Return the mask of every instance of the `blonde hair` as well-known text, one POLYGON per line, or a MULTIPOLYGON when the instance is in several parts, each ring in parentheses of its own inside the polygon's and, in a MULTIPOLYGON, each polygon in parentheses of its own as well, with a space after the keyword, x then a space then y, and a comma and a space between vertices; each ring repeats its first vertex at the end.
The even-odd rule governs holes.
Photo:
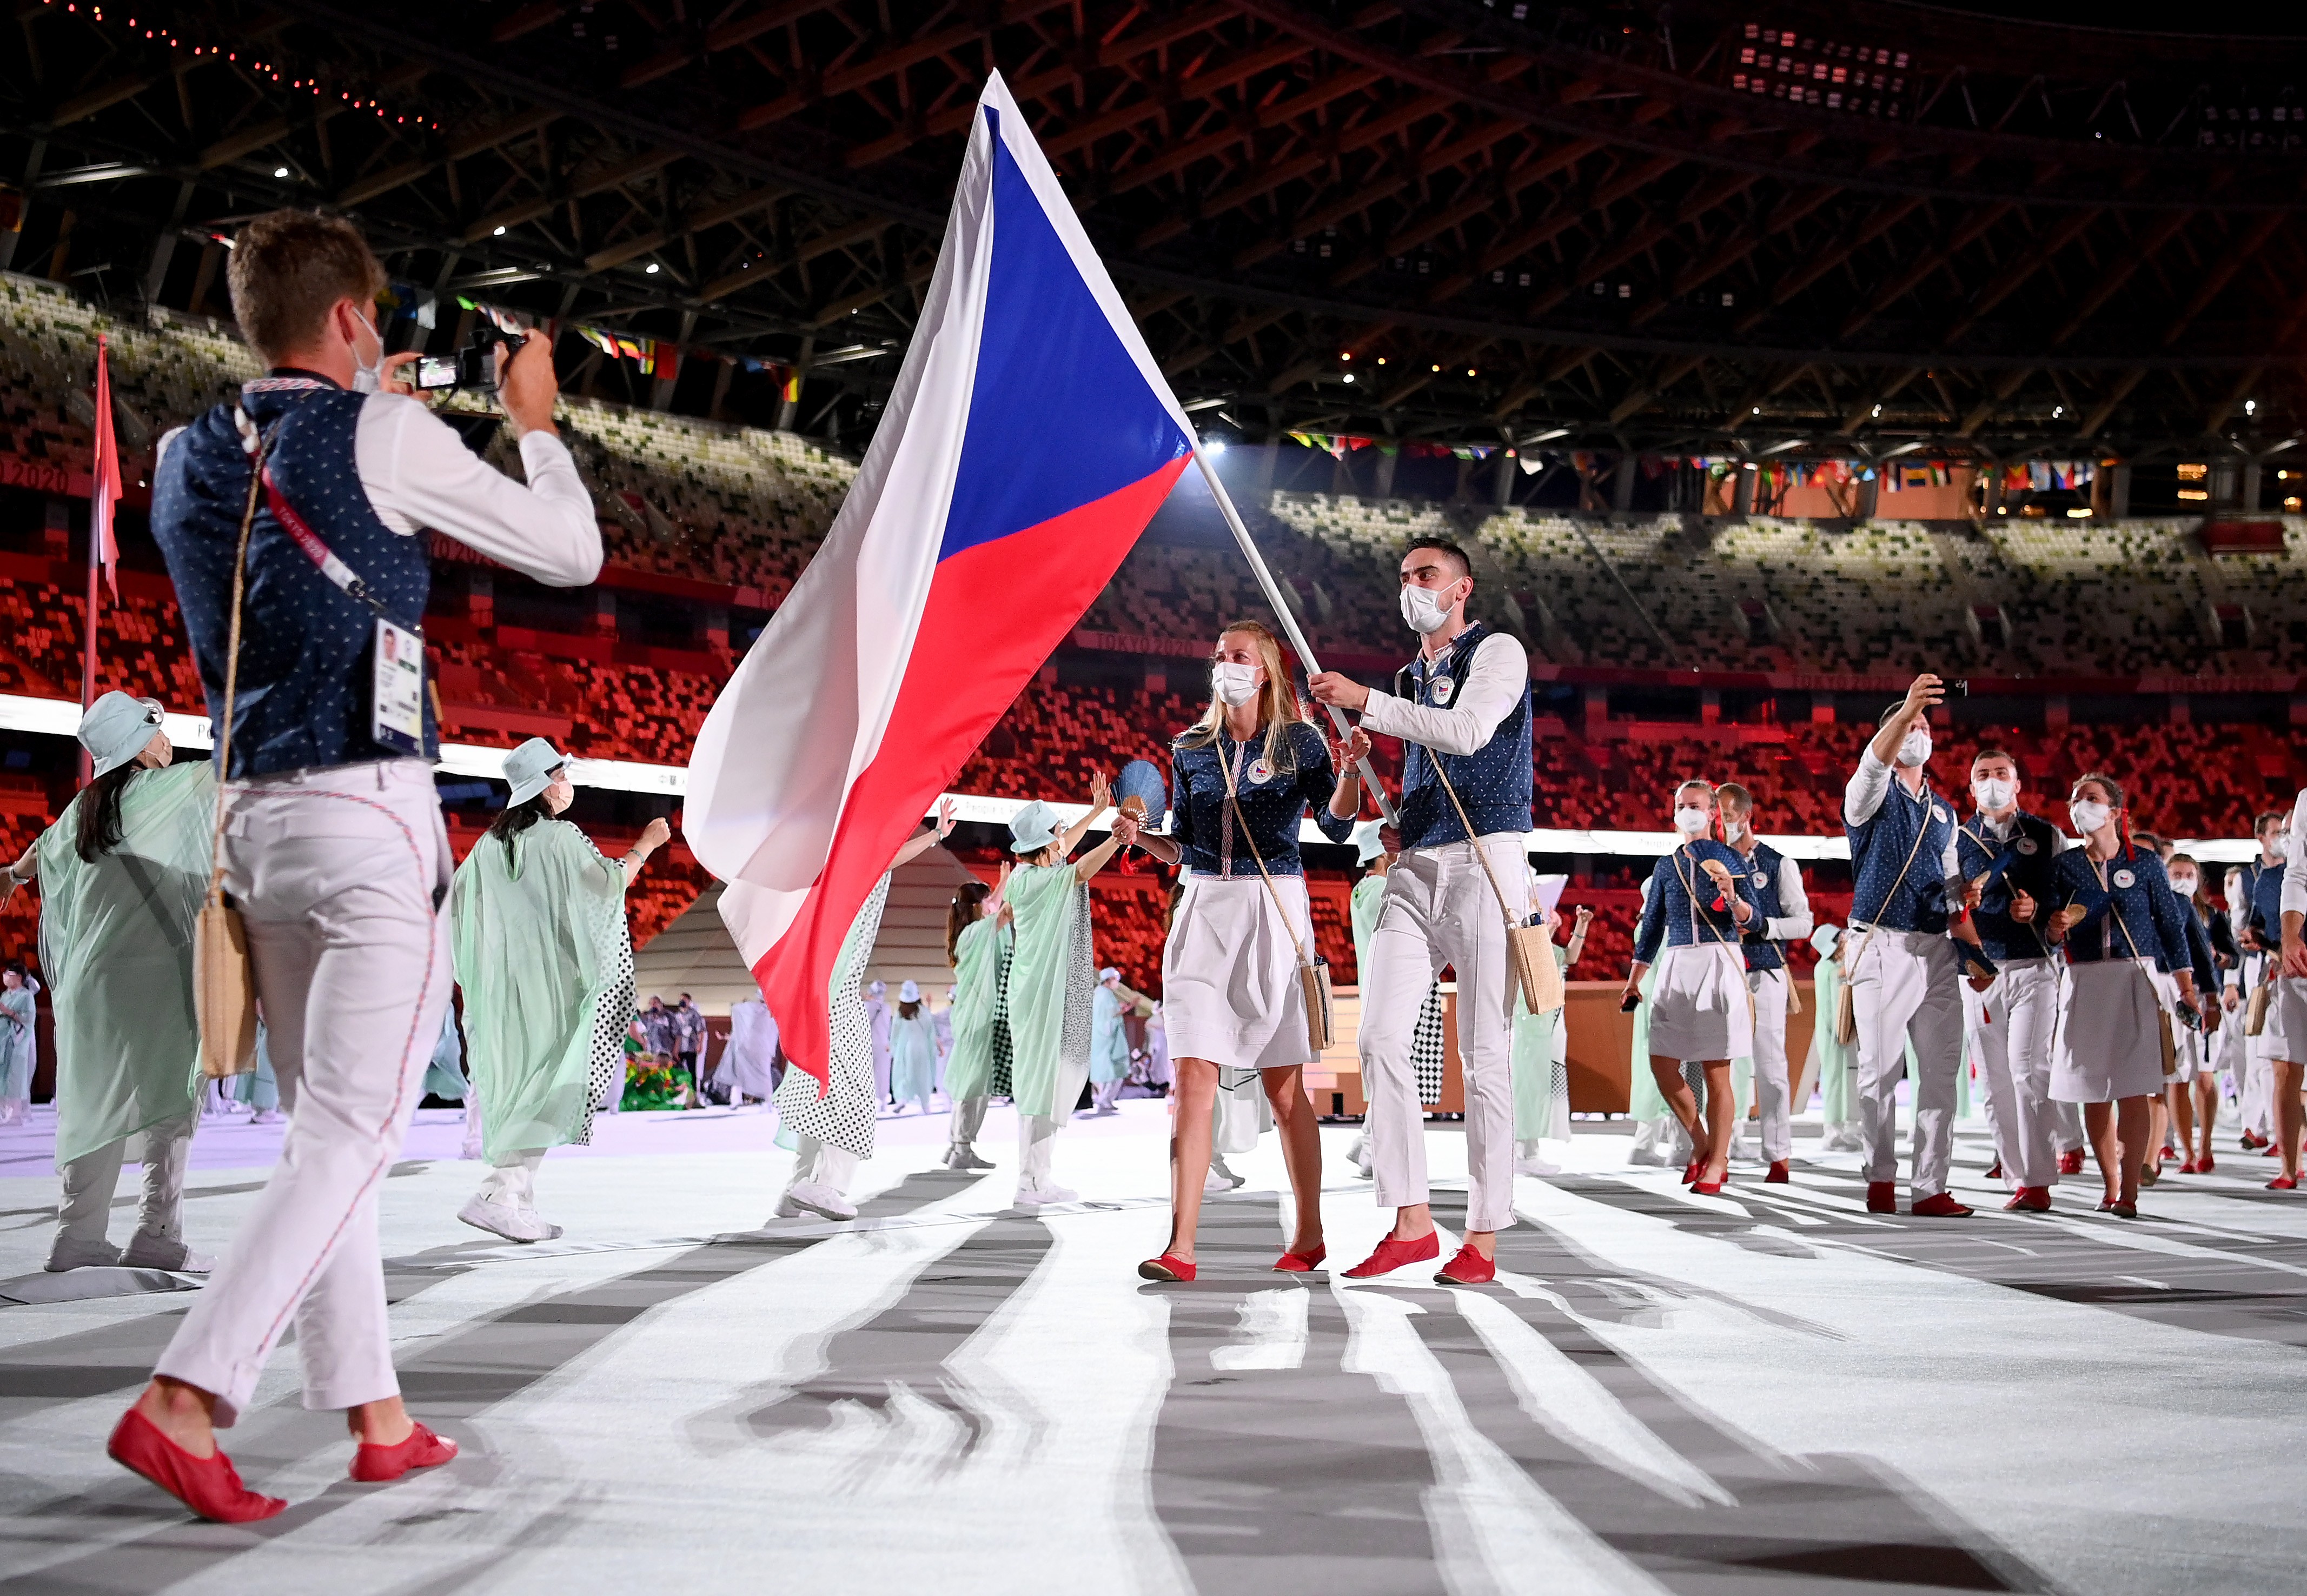
MULTIPOLYGON (((1265 757, 1277 772, 1296 768, 1288 729, 1307 720, 1286 670, 1279 642, 1269 629, 1256 619, 1243 619, 1222 626, 1220 638, 1236 633, 1252 636, 1266 677, 1257 696, 1259 721, 1265 732, 1265 757)), ((1199 747, 1215 745, 1225 721, 1226 707, 1214 692, 1205 713, 1178 740, 1181 747, 1199 747)))

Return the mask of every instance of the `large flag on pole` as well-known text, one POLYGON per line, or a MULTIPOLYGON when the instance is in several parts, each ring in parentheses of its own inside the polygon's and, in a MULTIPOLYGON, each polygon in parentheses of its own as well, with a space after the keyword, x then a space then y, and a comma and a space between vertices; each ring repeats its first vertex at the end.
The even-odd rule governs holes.
POLYGON ((122 476, 115 432, 113 405, 108 376, 108 354, 106 337, 99 334, 95 384, 95 443, 90 525, 92 565, 100 562, 107 587, 117 603, 116 574, 117 550, 114 532, 114 513, 122 494, 122 476))
POLYGON ((852 490, 820 550, 714 704, 691 753, 683 830, 701 864, 728 883, 720 909, 779 1025, 789 1057, 822 1083, 829 1075, 829 980, 845 932, 898 847, 992 725, 1100 593, 1186 466, 1195 436, 999 74, 982 95, 930 294, 896 383, 852 490))

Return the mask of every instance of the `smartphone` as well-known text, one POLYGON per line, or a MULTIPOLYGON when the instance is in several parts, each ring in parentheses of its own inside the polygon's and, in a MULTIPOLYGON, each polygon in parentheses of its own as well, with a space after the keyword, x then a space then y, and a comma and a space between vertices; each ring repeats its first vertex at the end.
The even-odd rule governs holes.
POLYGON ((415 385, 420 391, 447 389, 457 386, 459 363, 455 356, 425 356, 416 363, 415 385))
POLYGON ((1630 1013, 1639 1007, 1642 998, 1638 992, 1626 994, 1623 999, 1621 1004, 1621 1011, 1630 1013))

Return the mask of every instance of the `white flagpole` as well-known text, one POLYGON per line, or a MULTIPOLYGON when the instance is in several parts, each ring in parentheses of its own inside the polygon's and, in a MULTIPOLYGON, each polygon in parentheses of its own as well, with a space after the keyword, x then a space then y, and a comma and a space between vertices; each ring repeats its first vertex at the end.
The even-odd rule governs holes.
MULTIPOLYGON (((1210 460, 1196 440, 1194 452, 1196 460, 1226 521, 1309 676, 1321 670, 1292 610, 1266 565, 1210 460)), ((1396 824, 1396 810, 1367 756, 1358 764, 1365 786, 1373 797, 1386 824, 1396 824)), ((1335 706, 1327 706, 1333 723, 1342 738, 1351 730, 1342 711, 1335 706)))

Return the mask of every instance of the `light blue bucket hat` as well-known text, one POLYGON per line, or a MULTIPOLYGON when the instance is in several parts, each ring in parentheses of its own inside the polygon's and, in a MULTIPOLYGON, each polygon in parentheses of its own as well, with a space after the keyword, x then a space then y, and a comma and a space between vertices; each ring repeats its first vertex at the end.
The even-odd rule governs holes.
POLYGON ((553 773, 568 763, 569 757, 554 747, 549 739, 540 737, 527 739, 506 756, 503 777, 512 785, 507 807, 516 807, 537 797, 550 783, 553 773))
POLYGON ((91 755, 93 775, 101 776, 133 760, 162 729, 163 709, 158 699, 138 698, 116 690, 105 693, 88 709, 78 730, 78 738, 91 755))
POLYGON ((1020 855, 1036 853, 1059 840, 1060 822, 1056 811, 1045 802, 1034 800, 1018 811, 1010 820, 1009 825, 1013 837, 1012 852, 1020 855))

